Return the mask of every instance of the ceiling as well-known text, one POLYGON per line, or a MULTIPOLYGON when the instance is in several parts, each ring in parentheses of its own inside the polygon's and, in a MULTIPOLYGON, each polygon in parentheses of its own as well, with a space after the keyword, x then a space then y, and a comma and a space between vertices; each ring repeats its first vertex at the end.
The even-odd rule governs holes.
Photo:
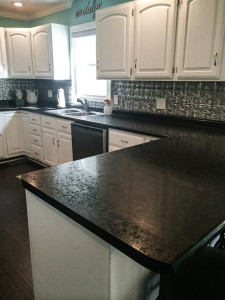
POLYGON ((19 19, 28 21, 44 16, 63 10, 71 8, 71 7, 73 0, 13 0, 0 0, 0 15, 1 17, 5 17, 19 19), (24 6, 20 7, 17 7, 12 4, 15 2, 22 2, 24 6))

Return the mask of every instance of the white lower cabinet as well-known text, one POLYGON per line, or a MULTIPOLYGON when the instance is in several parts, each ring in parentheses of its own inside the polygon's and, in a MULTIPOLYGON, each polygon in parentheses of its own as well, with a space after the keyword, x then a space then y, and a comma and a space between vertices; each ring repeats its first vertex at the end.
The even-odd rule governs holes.
POLYGON ((158 137, 150 136, 123 131, 119 130, 109 129, 109 143, 108 148, 109 152, 110 152, 133 146, 144 143, 157 140, 159 139, 158 137))
POLYGON ((73 160, 72 149, 71 126, 71 122, 59 119, 51 118, 53 117, 42 116, 41 120, 42 128, 43 147, 44 155, 44 163, 51 166, 68 162, 73 160))
POLYGON ((9 156, 17 154, 22 152, 23 150, 22 145, 21 132, 22 130, 21 129, 20 114, 17 112, 6 112, 8 113, 4 113, 5 124, 6 128, 7 150, 9 156))
POLYGON ((31 154, 31 149, 30 132, 30 126, 29 117, 29 113, 25 112, 21 112, 20 115, 21 121, 22 135, 22 139, 23 151, 28 154, 31 154))
POLYGON ((46 128, 42 128, 43 147, 44 151, 44 162, 48 165, 53 166, 57 164, 57 157, 56 138, 56 131, 53 129, 46 128))
POLYGON ((72 148, 72 144, 71 135, 66 133, 58 132, 57 135, 57 148, 58 164, 60 164, 68 162, 73 160, 72 148))

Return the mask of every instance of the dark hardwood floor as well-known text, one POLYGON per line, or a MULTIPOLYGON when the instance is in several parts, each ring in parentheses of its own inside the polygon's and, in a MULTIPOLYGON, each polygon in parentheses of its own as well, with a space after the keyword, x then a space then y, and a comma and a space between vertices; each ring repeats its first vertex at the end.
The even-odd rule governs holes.
POLYGON ((16 176, 25 173, 43 168, 43 167, 27 159, 19 159, 21 160, 0 164, 0 299, 34 299, 33 288, 30 253, 27 216, 25 196, 25 192, 20 180, 16 176))

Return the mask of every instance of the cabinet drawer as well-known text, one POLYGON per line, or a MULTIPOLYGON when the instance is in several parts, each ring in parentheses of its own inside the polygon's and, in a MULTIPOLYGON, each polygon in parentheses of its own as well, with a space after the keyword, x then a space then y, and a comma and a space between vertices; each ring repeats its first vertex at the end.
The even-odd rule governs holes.
POLYGON ((57 120, 57 130, 62 132, 71 133, 71 122, 66 121, 62 120, 58 119, 60 120, 57 120))
POLYGON ((30 125, 30 130, 32 134, 36 135, 41 136, 41 127, 37 125, 31 124, 30 125))
POLYGON ((109 144, 111 144, 115 145, 119 147, 128 147, 140 144, 145 142, 143 136, 121 131, 115 130, 109 130, 109 144))
POLYGON ((55 118, 50 117, 42 116, 41 121, 42 126, 48 128, 54 129, 56 128, 55 119, 55 118))
POLYGON ((40 115, 36 114, 29 114, 29 117, 30 123, 40 125, 41 123, 40 115))
POLYGON ((43 159, 43 151, 42 147, 36 145, 32 145, 32 154, 34 158, 42 161, 43 159))
POLYGON ((38 136, 31 134, 31 143, 37 145, 42 146, 42 138, 39 136, 38 136))

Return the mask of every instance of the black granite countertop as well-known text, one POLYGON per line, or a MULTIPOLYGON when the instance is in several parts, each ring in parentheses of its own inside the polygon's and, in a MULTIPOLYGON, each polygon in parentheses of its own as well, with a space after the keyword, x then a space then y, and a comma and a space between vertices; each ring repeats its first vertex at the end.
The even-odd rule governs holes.
POLYGON ((27 174, 22 177, 23 186, 124 253, 142 265, 157 272, 163 272, 174 271, 184 259, 200 247, 207 244, 211 240, 225 227, 225 136, 208 134, 186 137, 166 138, 145 144, 68 163, 27 174))

